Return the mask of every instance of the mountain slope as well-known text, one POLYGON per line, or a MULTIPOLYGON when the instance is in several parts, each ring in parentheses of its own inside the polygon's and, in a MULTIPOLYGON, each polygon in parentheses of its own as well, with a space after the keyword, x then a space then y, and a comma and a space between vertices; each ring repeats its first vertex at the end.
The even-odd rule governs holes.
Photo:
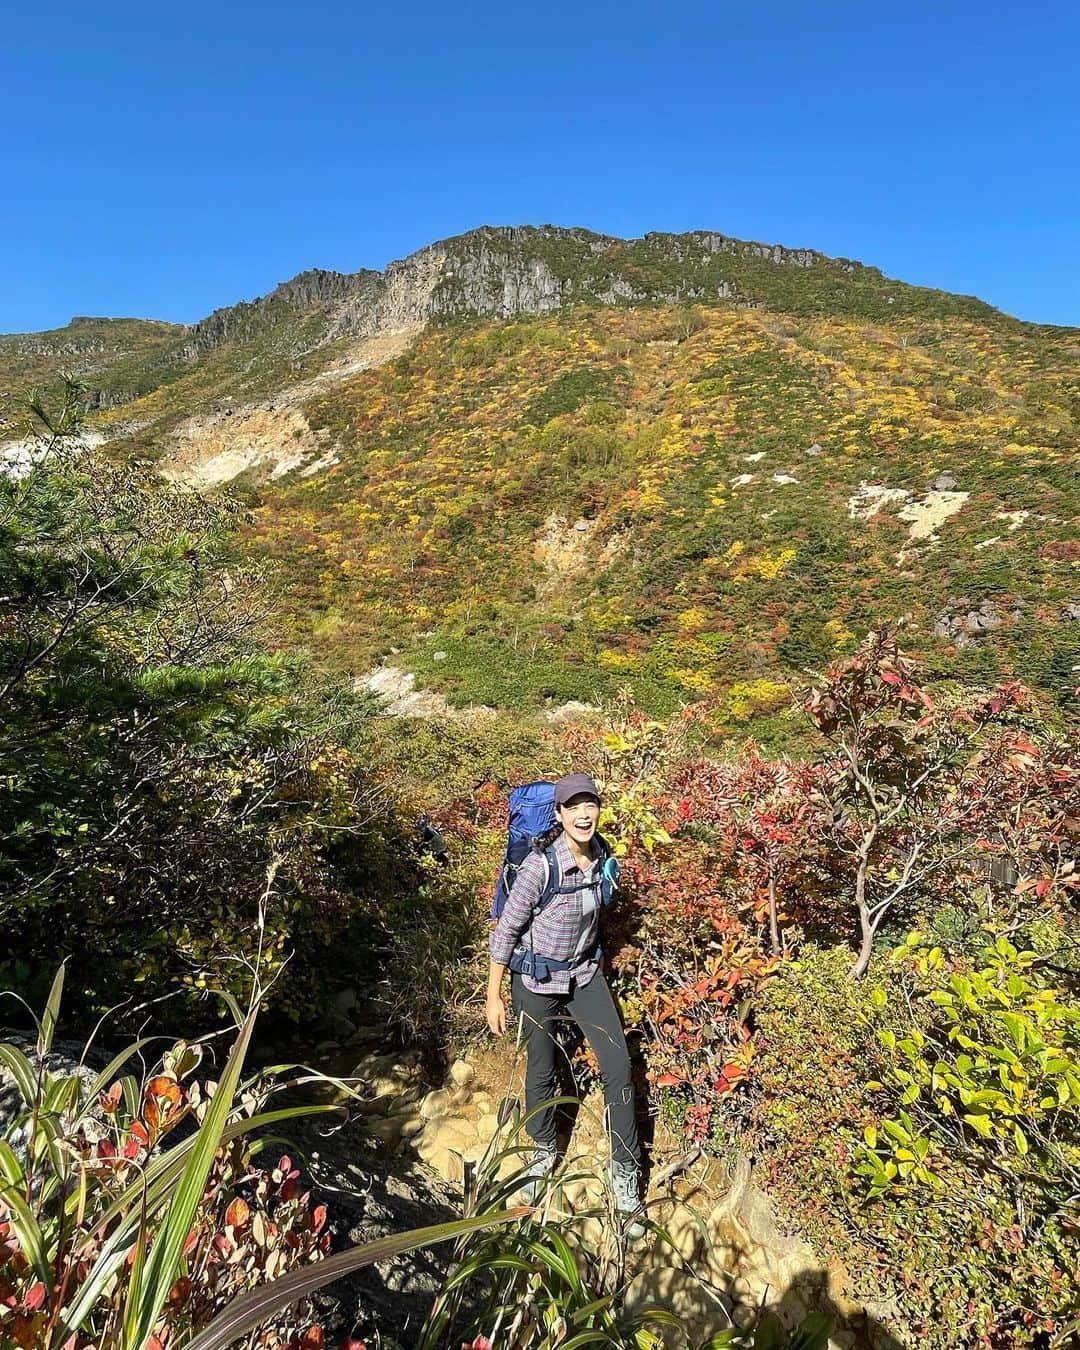
MULTIPOLYGON (((713 701, 720 724, 782 737, 793 674, 826 663, 873 623, 903 619, 937 671, 982 680, 1013 672, 1062 699, 1076 679, 1076 450, 1080 429, 1080 332, 1019 323, 976 300, 909 286, 853 262, 701 232, 624 241, 579 230, 485 228, 428 247, 379 273, 305 272, 265 297, 132 342, 111 361, 94 352, 92 423, 117 452, 157 460, 166 472, 205 487, 236 476, 255 512, 243 545, 282 561, 284 641, 309 644, 328 662, 361 672, 392 645, 403 662, 455 700, 525 707, 606 696, 627 682, 658 711, 695 696, 713 701)), ((26 370, 4 361, 10 339, 0 342, 0 386, 26 370)))
POLYGON ((570 310, 554 317, 427 331, 406 356, 345 383, 307 406, 306 417, 337 449, 338 462, 319 475, 263 485, 248 542, 280 559, 286 573, 293 634, 339 664, 360 670, 388 644, 403 648, 402 660, 453 698, 521 707, 609 695, 625 682, 658 711, 697 695, 713 699, 733 727, 786 707, 792 673, 824 665, 874 623, 903 618, 937 671, 980 680, 1011 672, 1065 696, 1076 647, 1075 541, 1079 350, 1022 329, 1003 335, 963 320, 907 320, 887 326, 734 309, 664 308, 570 310))

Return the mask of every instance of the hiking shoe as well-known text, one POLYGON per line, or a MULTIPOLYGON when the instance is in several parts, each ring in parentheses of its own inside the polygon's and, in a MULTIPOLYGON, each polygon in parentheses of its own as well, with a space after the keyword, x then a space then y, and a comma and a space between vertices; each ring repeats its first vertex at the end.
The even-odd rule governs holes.
POLYGON ((611 1183, 615 1201, 616 1210, 623 1222, 626 1236, 631 1239, 641 1238, 647 1230, 637 1217, 642 1209, 640 1194, 640 1169, 635 1162, 615 1162, 611 1168, 611 1183))
POLYGON ((516 1203, 531 1205, 536 1205, 544 1193, 546 1180, 553 1173, 556 1160, 556 1151, 554 1146, 541 1146, 534 1149, 530 1158, 519 1175, 519 1186, 513 1197, 516 1203))

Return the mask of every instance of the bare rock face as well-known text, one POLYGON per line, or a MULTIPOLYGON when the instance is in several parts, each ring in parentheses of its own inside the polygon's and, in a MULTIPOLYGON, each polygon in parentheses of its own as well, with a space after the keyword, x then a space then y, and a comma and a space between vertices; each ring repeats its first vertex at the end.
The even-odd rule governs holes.
POLYGON ((938 618, 934 627, 934 635, 952 642, 958 647, 970 646, 982 636, 1022 617, 1022 610, 1018 605, 1007 611, 989 598, 975 604, 966 596, 950 599, 946 609, 938 618))

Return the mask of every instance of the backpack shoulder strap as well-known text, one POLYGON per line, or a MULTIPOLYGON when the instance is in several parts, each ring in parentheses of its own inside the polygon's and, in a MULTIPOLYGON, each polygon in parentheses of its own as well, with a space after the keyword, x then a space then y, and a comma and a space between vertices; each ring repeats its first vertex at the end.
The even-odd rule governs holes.
POLYGON ((537 849, 543 861, 545 869, 543 884, 539 898, 534 908, 534 915, 539 914, 550 902, 558 892, 560 876, 559 864, 554 844, 541 851, 537 849))

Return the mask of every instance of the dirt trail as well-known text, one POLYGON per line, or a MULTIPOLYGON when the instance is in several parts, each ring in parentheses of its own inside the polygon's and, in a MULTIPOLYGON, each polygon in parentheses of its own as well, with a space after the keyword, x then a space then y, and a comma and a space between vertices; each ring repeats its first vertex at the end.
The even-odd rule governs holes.
MULTIPOLYGON (((666 1230, 672 1245, 646 1238, 632 1245, 628 1306, 660 1303, 680 1315, 696 1340, 735 1323, 746 1324, 764 1303, 788 1326, 817 1309, 842 1320, 829 1343, 833 1350, 898 1347, 877 1325, 890 1309, 853 1301, 846 1271, 836 1261, 825 1261, 802 1237, 783 1233, 767 1195, 756 1186, 749 1159, 739 1154, 730 1165, 707 1157, 659 1124, 649 1150, 647 1216, 666 1230)), ((413 1153, 443 1180, 458 1184, 503 1147, 528 1144, 523 1135, 512 1135, 516 1118, 504 1105, 523 1099, 524 1057, 509 1040, 454 1062, 442 1087, 424 1092, 417 1063, 373 1054, 355 1068, 372 1102, 365 1124, 370 1134, 392 1153, 413 1153)), ((614 1240, 615 1226, 596 1217, 597 1206, 605 1203, 606 1142, 602 1125, 602 1094, 597 1086, 581 1102, 551 1196, 545 1202, 572 1216, 586 1210, 575 1227, 590 1246, 614 1240)), ((502 1166, 506 1173, 521 1165, 511 1156, 502 1166)))

